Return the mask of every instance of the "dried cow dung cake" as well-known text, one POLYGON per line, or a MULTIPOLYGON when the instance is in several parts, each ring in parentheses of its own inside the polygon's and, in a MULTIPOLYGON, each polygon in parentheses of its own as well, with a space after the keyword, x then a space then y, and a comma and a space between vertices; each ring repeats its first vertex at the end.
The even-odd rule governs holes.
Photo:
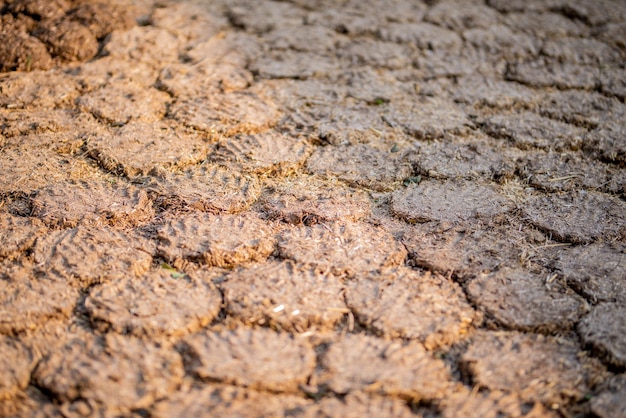
POLYGON ((304 416, 310 416, 318 418, 331 418, 339 416, 346 418, 380 417, 395 418, 409 418, 414 417, 409 408, 403 400, 388 397, 374 396, 361 392, 348 393, 343 399, 332 397, 323 398, 319 403, 311 405, 305 408, 304 416))
POLYGON ((411 175, 411 165, 398 153, 393 153, 389 150, 376 148, 367 144, 318 147, 307 161, 306 167, 311 172, 318 175, 328 177, 333 176, 352 185, 369 188, 379 191, 388 191, 393 189, 403 180, 411 175))
MULTIPOLYGON (((538 151, 531 154, 527 154, 517 160, 517 164, 521 175, 525 178, 531 186, 551 192, 568 191, 578 190, 582 188, 608 192, 620 192, 619 172, 613 172, 606 166, 597 164, 594 160, 582 157, 575 153, 559 153, 538 151)), ((626 178, 626 173, 622 173, 622 188, 626 178)))
POLYGON ((93 34, 89 29, 78 22, 62 19, 64 20, 46 21, 40 22, 37 28, 33 31, 33 35, 46 45, 52 56, 58 57, 64 61, 84 61, 92 58, 97 54, 99 46, 97 40, 93 34))
POLYGON ((239 171, 247 171, 259 174, 275 175, 277 174, 284 175, 292 173, 300 167, 311 152, 311 148, 306 141, 296 139, 272 130, 259 133, 247 135, 238 135, 219 141, 214 152, 210 156, 210 160, 227 166, 239 171))
POLYGON ((564 249, 560 252, 556 264, 557 269, 571 287, 593 303, 602 302, 618 302, 626 306, 626 244, 616 243, 595 243, 585 246, 578 246, 564 249))
POLYGON ((305 340, 286 333, 280 333, 264 328, 245 329, 239 328, 231 331, 213 332, 202 332, 184 338, 182 350, 189 370, 202 379, 248 387, 252 389, 262 389, 283 392, 292 392, 297 390, 300 385, 305 383, 315 366, 315 353, 305 340))
POLYGON ((450 345, 462 339, 475 323, 480 323, 480 315, 468 304, 461 288, 455 283, 439 275, 432 275, 429 271, 425 274, 401 267, 358 276, 346 286, 346 304, 355 313, 357 320, 377 333, 389 337, 398 337, 420 340, 428 350, 450 345))
POLYGON ((79 86, 76 80, 63 72, 59 71, 34 71, 30 73, 15 73, 4 75, 0 80, 0 107, 14 109, 24 108, 31 109, 52 109, 57 107, 71 105, 79 94, 79 86))
POLYGON ((36 364, 36 360, 31 351, 17 340, 11 337, 0 336, 0 351, 2 354, 0 357, 0 402, 12 397, 21 390, 25 389, 29 383, 32 370, 36 364))
POLYGON ((267 392, 258 392, 244 388, 229 386, 218 386, 209 384, 201 388, 181 391, 156 404, 150 415, 155 418, 186 417, 208 418, 217 417, 276 417, 287 416, 292 411, 298 411, 311 403, 300 396, 288 395, 279 395, 273 394, 269 397, 267 392))
POLYGON ((92 288, 85 302, 85 308, 94 326, 104 331, 111 330, 124 335, 129 334, 148 337, 177 336, 196 331, 210 322, 219 312, 222 300, 220 293, 211 284, 195 279, 171 269, 161 268, 149 272, 138 278, 124 278, 92 288))
MULTIPOLYGON (((588 133, 583 144, 584 151, 600 161, 605 161, 617 164, 624 164, 626 161, 626 145, 623 139, 623 116, 619 116, 617 120, 603 124, 602 126, 588 133)), ((626 98, 626 92, 622 94, 626 98)))
POLYGON ((504 197, 499 194, 497 188, 491 185, 480 185, 467 182, 449 181, 445 182, 425 181, 417 185, 412 184, 393 193, 391 205, 391 211, 397 216, 409 222, 434 222, 463 223, 477 219, 488 219, 511 210, 511 206, 504 197))
POLYGON ((59 349, 52 352, 39 362, 32 378, 36 385, 51 393, 58 401, 67 402, 86 398, 97 405, 106 406, 108 410, 114 413, 127 413, 132 410, 151 406, 155 401, 171 394, 180 384, 184 375, 183 365, 180 356, 172 349, 162 348, 151 343, 126 336, 108 334, 102 337, 92 337, 72 339, 59 349))
MULTIPOLYGON (((44 70, 51 68, 53 64, 52 58, 45 44, 38 39, 23 32, 22 33, 15 31, 8 32, 1 31, 0 36, 0 71, 19 71, 44 70)), ((8 19, 4 15, 0 18, 3 25, 8 19)))
POLYGON ((67 318, 75 308, 80 294, 68 284, 62 281, 44 279, 39 277, 32 266, 4 263, 0 267, 0 334, 14 334, 22 331, 29 330, 42 326, 49 320, 59 318, 67 318))
POLYGON ((209 145, 200 134, 186 130, 176 124, 165 122, 131 122, 116 130, 97 137, 89 141, 87 147, 91 156, 96 159, 103 168, 113 173, 122 173, 130 177, 147 175, 153 172, 158 172, 163 170, 176 171, 201 162, 206 158, 209 152, 209 145))
POLYGON ((225 62, 213 63, 203 57, 198 63, 191 68, 188 65, 178 64, 169 65, 162 69, 158 77, 156 86, 176 98, 187 98, 194 97, 198 91, 203 91, 205 95, 209 92, 219 93, 222 89, 225 92, 242 91, 249 87, 253 80, 253 76, 247 69, 225 62))
POLYGON ((153 205, 146 192, 123 182, 110 183, 90 181, 71 183, 66 182, 45 187, 37 191, 32 203, 32 215, 40 219, 51 227, 58 227, 71 228, 80 225, 89 225, 134 226, 140 223, 148 221, 154 214, 153 205))
POLYGON ((104 37, 115 30, 123 31, 130 28, 135 25, 135 20, 132 14, 133 8, 111 2, 98 0, 94 1, 80 1, 70 12, 68 17, 73 21, 79 22, 88 28, 98 40, 104 39, 104 37))
POLYGON ((158 230, 158 253, 167 260, 174 262, 181 260, 187 260, 220 267, 231 267, 256 261, 263 261, 275 250, 275 242, 274 231, 268 223, 252 213, 215 215, 204 213, 194 213, 184 216, 180 216, 170 221, 158 230))
MULTIPOLYGON (((396 138, 396 133, 380 118, 378 107, 363 105, 358 107, 347 107, 333 106, 329 109, 321 106, 315 112, 314 116, 321 119, 317 127, 319 140, 322 144, 335 146, 348 145, 355 145, 361 143, 382 143, 381 139, 396 138)), ((368 86, 367 93, 357 87, 347 94, 368 94, 372 86, 368 86)), ((372 98, 371 102, 377 103, 386 101, 379 96, 372 98)), ((394 88, 387 84, 386 89, 394 88)), ((351 79, 350 82, 357 81, 351 79)))
MULTIPOLYGON (((462 40, 460 36, 452 30, 427 22, 412 22, 404 23, 394 22, 388 26, 386 30, 381 33, 382 39, 398 43, 408 43, 413 42, 420 49, 440 51, 438 50, 444 50, 452 52, 460 49, 462 45, 462 40)), ((428 11, 428 17, 432 18, 435 6, 428 11)), ((450 9, 449 13, 454 13, 450 9)), ((440 25, 444 27, 449 25, 440 25)))
POLYGON ((550 234, 557 240, 575 243, 588 244, 601 238, 606 240, 626 236, 626 203, 609 195, 585 190, 580 190, 562 194, 537 195, 529 197, 525 202, 522 209, 527 219, 534 225, 550 234))
POLYGON ((524 257, 534 253, 531 246, 534 242, 530 240, 527 232, 506 225, 501 225, 496 222, 491 224, 477 222, 469 227, 463 224, 456 225, 451 228, 447 223, 433 225, 432 223, 414 224, 403 235, 402 242, 408 250, 410 262, 417 266, 445 274, 454 274, 457 278, 464 280, 475 277, 480 274, 492 272, 504 266, 521 264, 524 257))
POLYGON ((626 410, 626 375, 623 374, 617 375, 605 382, 603 389, 598 395, 594 396, 590 402, 591 406, 591 412, 601 418, 610 418, 618 416, 626 410))
POLYGON ((392 235, 383 229, 364 223, 338 223, 320 224, 309 227, 304 226, 292 228, 280 235, 278 244, 280 256, 297 261, 301 264, 318 267, 323 270, 339 275, 346 274, 350 275, 379 269, 383 267, 397 266, 404 262, 406 255, 406 250, 392 235))
POLYGON ((369 215, 371 211, 371 205, 369 196, 361 190, 351 188, 336 180, 323 180, 309 176, 303 177, 289 178, 269 187, 259 199, 263 212, 270 218, 284 221, 296 225, 300 224, 311 225, 318 223, 330 221, 358 221, 369 215))
POLYGON ((619 118, 620 110, 624 105, 614 98, 608 97, 600 93, 596 92, 576 90, 556 90, 548 93, 543 96, 539 104, 541 113, 551 118, 564 121, 575 125, 595 128, 602 124, 607 116, 610 115, 619 118))
POLYGON ((452 387, 450 372, 442 360, 436 359, 417 342, 404 343, 395 341, 387 341, 369 336, 349 334, 332 343, 323 360, 322 380, 334 393, 343 394, 358 391, 399 397, 416 401, 442 399, 452 387))
POLYGON ((303 267, 289 261, 284 262, 269 262, 235 272, 227 276, 224 283, 220 285, 228 313, 250 324, 268 324, 273 328, 301 332, 311 327, 318 328, 329 328, 341 320, 348 311, 343 300, 343 284, 340 279, 328 273, 323 273, 313 268, 303 267))
POLYGON ((0 29, 0 72, 11 71, 29 71, 39 69, 47 69, 57 62, 82 61, 93 58, 97 53, 101 42, 111 31, 128 29, 135 24, 130 8, 104 1, 88 2, 65 0, 48 1, 44 0, 16 0, 0 3, 1 22, 0 29))
POLYGON ((556 407, 571 401, 580 401, 603 376, 604 370, 597 360, 581 355, 578 343, 561 337, 549 337, 541 335, 499 331, 497 332, 484 332, 476 335, 466 352, 461 357, 461 366, 472 375, 474 384, 484 388, 518 394, 523 401, 537 401, 556 407))
POLYGON ((113 81, 96 90, 84 94, 77 99, 77 105, 100 119, 114 126, 121 126, 132 121, 137 121, 151 123, 161 120, 165 114, 170 98, 168 94, 153 88, 149 88, 130 81, 113 81))
POLYGON ((151 24, 157 27, 166 29, 176 35, 176 36, 189 42, 193 45, 216 37, 220 40, 223 36, 227 36, 224 30, 227 26, 227 22, 225 18, 217 13, 211 8, 201 3, 169 3, 162 5, 154 10, 151 16, 151 24))
POLYGON ((220 165, 203 164, 178 173, 167 174, 152 181, 149 187, 157 196, 157 203, 163 206, 176 208, 181 207, 194 208, 200 210, 212 212, 224 212, 229 213, 240 212, 250 207, 259 196, 261 191, 257 177, 241 174, 220 165))
POLYGON ((507 139, 520 149, 525 149, 534 148, 564 150, 569 149, 576 149, 581 145, 583 137, 585 131, 572 125, 546 118, 530 112, 525 112, 520 114, 502 115, 496 115, 486 120, 482 128, 488 134, 496 138, 507 139))
POLYGON ((179 62, 179 53, 182 41, 173 34, 166 30, 150 25, 145 26, 136 26, 126 31, 114 31, 107 37, 107 41, 102 49, 102 55, 126 62, 131 62, 135 65, 145 65, 157 71, 164 66, 179 62))
POLYGON ((52 183, 66 181, 73 181, 78 179, 86 181, 102 177, 102 173, 95 173, 93 167, 85 160, 81 158, 70 158, 46 146, 37 147, 27 143, 20 145, 3 147, 0 157, 0 170, 3 174, 3 180, 0 184, 0 193, 7 195, 14 193, 31 193, 52 183))
POLYGON ((593 308, 591 312, 578 323, 577 330, 584 343, 590 346, 605 358, 609 363, 621 368, 626 367, 626 320, 626 306, 615 303, 602 303, 593 308))
POLYGON ((8 144, 19 145, 21 141, 28 140, 34 144, 56 145, 58 149, 75 149, 83 145, 85 136, 96 131, 102 127, 91 114, 78 111, 74 109, 65 109, 61 108, 49 109, 14 109, 0 110, 0 118, 3 128, 2 134, 8 139, 8 144), (72 146, 61 146, 63 142, 69 142, 72 146), (44 140, 37 139, 43 135, 44 140), (15 138, 12 142, 9 138, 15 138))
POLYGON ((249 5, 245 5, 234 3, 228 5, 228 14, 234 26, 255 34, 261 34, 269 32, 276 27, 277 22, 280 22, 281 26, 286 26, 288 27, 301 25, 306 14, 305 10, 292 3, 280 3, 276 4, 264 2, 256 2, 249 5))
POLYGON ((11 258, 32 247, 38 237, 42 235, 46 232, 46 228, 41 221, 37 219, 21 217, 12 215, 6 212, 0 212, 0 235, 2 238, 2 245, 0 245, 0 259, 7 258, 11 258))
POLYGON ((97 60, 84 63, 76 67, 75 72, 75 78, 83 88, 84 92, 96 90, 111 83, 121 82, 146 87, 155 87, 155 81, 158 75, 158 69, 151 67, 148 63, 142 62, 134 62, 132 66, 128 66, 126 61, 118 57, 110 56, 105 56, 97 60))
POLYGON ((513 177, 516 167, 514 162, 518 156, 522 154, 519 150, 503 147, 494 142, 485 140, 477 136, 473 136, 461 142, 456 137, 454 142, 444 141, 420 142, 415 145, 416 156, 411 155, 410 159, 419 174, 434 179, 500 179, 513 177))
POLYGON ((390 107, 385 117, 392 125, 400 127, 408 134, 418 139, 434 139, 443 137, 447 133, 460 133, 464 131, 466 126, 472 124, 465 113, 457 106, 453 102, 439 98, 433 98, 424 96, 420 96, 419 100, 414 100, 394 102, 390 107))
POLYGON ((47 275, 60 276, 76 287, 86 287, 111 280, 131 276, 140 276, 148 270, 152 262, 152 256, 155 251, 154 244, 134 233, 128 233, 112 229, 108 227, 80 227, 53 232, 37 242, 34 252, 34 259, 37 264, 37 269, 47 275))
MULTIPOLYGON (((354 63, 387 69, 399 69, 411 65, 410 55, 410 51, 407 45, 403 45, 390 42, 386 42, 370 37, 360 37, 358 38, 350 38, 343 47, 339 49, 337 55, 342 58, 354 63)), ((336 65, 332 60, 331 63, 336 65)))
POLYGON ((526 331, 537 331, 552 332, 571 329, 578 320, 587 310, 587 304, 575 293, 557 282, 547 283, 544 277, 519 269, 512 269, 504 268, 492 274, 484 274, 468 283, 466 287, 469 298, 480 308, 506 327, 526 331))
POLYGON ((253 73, 258 74, 264 79, 281 78, 297 78, 301 77, 306 78, 316 76, 318 77, 326 75, 338 67, 336 62, 329 57, 318 55, 312 53, 289 50, 276 50, 257 56, 251 63, 249 68, 253 73))
POLYGON ((477 105, 484 105, 492 107, 505 109, 510 108, 518 104, 525 105, 532 103, 536 100, 534 90, 530 88, 514 82, 508 82, 486 77, 483 75, 471 73, 458 79, 454 89, 451 93, 455 102, 459 103, 477 105))
POLYGON ((168 111, 168 115, 182 124, 211 134, 217 133, 227 135, 256 133, 273 126, 278 120, 278 112, 275 105, 262 99, 252 91, 236 91, 234 92, 214 94, 204 97, 195 97, 191 99, 180 99, 174 102, 168 111))
POLYGON ((542 405, 540 402, 523 400, 515 394, 510 394, 498 390, 486 391, 471 391, 466 390, 459 390, 442 400, 440 407, 442 411, 442 418, 452 418, 476 416, 493 418, 500 417, 533 418, 558 418, 560 415, 555 411, 551 411, 542 405))
MULTIPOLYGON (((600 78, 600 71, 598 65, 583 65, 574 63, 562 62, 546 57, 541 57, 537 59, 521 62, 512 63, 508 66, 505 75, 506 80, 518 82, 533 87, 546 87, 560 89, 582 89, 590 91, 596 87, 600 78)), ((540 130, 537 134, 542 137, 540 130)))

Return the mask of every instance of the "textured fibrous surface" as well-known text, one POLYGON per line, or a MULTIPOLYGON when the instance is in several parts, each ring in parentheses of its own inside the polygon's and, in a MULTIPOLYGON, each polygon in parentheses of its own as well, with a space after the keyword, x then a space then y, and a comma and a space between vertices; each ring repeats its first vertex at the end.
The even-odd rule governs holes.
POLYGON ((129 276, 138 276, 147 271, 150 266, 155 248, 152 242, 142 238, 136 234, 130 234, 107 227, 79 227, 71 229, 58 231, 49 234, 43 239, 38 241, 34 250, 34 256, 38 269, 48 274, 57 275, 69 282, 84 286, 129 276))
POLYGON ((214 165, 202 164, 174 174, 166 174, 154 181, 152 189, 158 194, 157 202, 165 206, 183 206, 207 211, 228 212, 226 213, 239 212, 251 206, 261 193, 259 183, 256 177, 236 172, 225 167, 214 165))
POLYGON ((504 197, 500 196, 494 187, 452 182, 441 183, 429 181, 416 185, 412 185, 402 190, 397 191, 393 196, 391 209, 393 213, 409 222, 427 222, 432 221, 453 223, 471 220, 477 218, 489 218, 510 210, 510 206, 504 197))
POLYGON ((300 263, 317 267, 340 275, 344 274, 353 275, 359 272, 365 272, 385 267, 400 265, 406 256, 406 251, 386 230, 366 224, 348 223, 317 224, 310 227, 303 226, 289 229, 279 237, 278 245, 280 254, 286 258, 292 259, 300 263))
POLYGON ((591 411, 598 416, 604 418, 608 418, 613 416, 622 414, 626 409, 626 377, 622 374, 614 377, 606 382, 605 386, 598 396, 591 401, 591 411))
POLYGON ((338 277, 310 268, 303 267, 291 262, 274 263, 270 262, 230 274, 221 286, 227 311, 247 323, 268 324, 274 327, 290 330, 302 331, 310 327, 328 328, 337 323, 348 312, 343 297, 344 285, 338 277))
POLYGON ((615 301, 626 306, 626 245, 617 243, 613 244, 595 243, 590 245, 562 249, 557 262, 557 268, 573 289, 582 294, 593 303, 615 301))
POLYGON ((619 304, 605 303, 597 306, 578 324, 578 331, 585 343, 590 345, 608 359, 609 362, 619 367, 624 367, 626 364, 626 323, 620 319, 626 314, 626 306, 619 304))
POLYGON ((159 230, 158 237, 159 244, 158 249, 160 255, 171 261, 186 259, 214 266, 231 267, 255 261, 263 261, 274 251, 275 243, 273 229, 254 214, 220 215, 212 215, 204 213, 196 213, 186 216, 177 218, 169 222, 159 230))
POLYGON ((526 113, 521 115, 499 116, 495 116, 487 120, 483 128, 485 132, 495 137, 510 140, 513 144, 519 148, 526 149, 534 147, 545 149, 561 149, 576 148, 580 145, 584 131, 565 123, 539 116, 533 113, 526 113))
POLYGON ((212 417, 224 415, 242 417, 285 416, 290 411, 298 411, 310 404, 305 399, 291 395, 276 395, 268 397, 266 392, 258 392, 249 389, 225 386, 208 385, 201 389, 194 389, 179 392, 174 396, 156 404, 152 416, 165 418, 175 416, 212 417))
POLYGON ((346 418, 351 418, 383 416, 391 418, 406 418, 413 417, 413 415, 405 403, 400 400, 389 398, 368 395, 361 392, 354 392, 341 400, 334 398, 328 398, 324 399, 316 405, 308 405, 304 410, 303 417, 313 417, 328 418, 339 415, 346 418))
POLYGON ((146 192, 131 185, 120 182, 113 184, 91 181, 93 182, 64 183, 54 186, 40 189, 33 200, 32 214, 51 227, 75 227, 79 225, 136 225, 149 220, 154 216, 153 204, 146 192))
POLYGON ((238 135, 231 139, 221 141, 217 144, 216 149, 212 154, 210 159, 230 166, 235 170, 249 171, 261 174, 290 173, 295 171, 303 163, 310 153, 310 148, 306 142, 294 139, 286 135, 277 134, 272 132, 266 132, 252 135, 238 135))
POLYGON ((179 354, 133 338, 110 334, 103 337, 70 340, 61 350, 50 354, 40 362, 33 376, 38 385, 54 393, 63 401, 70 401, 87 397, 97 404, 104 404, 112 409, 122 412, 137 408, 143 408, 166 395, 180 384, 184 373, 181 359, 179 354), (118 392, 122 387, 124 392, 118 392), (76 364, 82 365, 77 369, 76 364))
POLYGON ((0 257, 6 258, 32 247, 36 239, 46 231, 45 227, 39 220, 30 218, 25 218, 12 215, 8 213, 0 213, 0 233, 4 239, 0 251, 0 257))
POLYGON ((213 286, 170 269, 161 268, 146 273, 139 279, 128 278, 94 287, 85 301, 85 307, 95 327, 99 329, 112 330, 121 334, 131 334, 147 337, 159 335, 180 335, 194 331, 207 324, 218 314, 221 303, 221 296, 213 286))
POLYGON ((344 220, 359 221, 371 213, 371 205, 369 195, 361 190, 349 187, 338 181, 329 181, 304 177, 297 177, 270 187, 259 199, 264 212, 271 218, 281 220, 293 224, 302 224, 309 225, 322 222, 344 220))
POLYGON ((59 281, 54 281, 38 278, 32 267, 17 266, 6 270, 0 274, 0 334, 10 334, 33 329, 52 319, 68 317, 76 306, 79 296, 78 292, 66 283, 59 281))
POLYGON ((167 108, 169 97, 166 93, 157 90, 151 91, 138 84, 131 82, 125 83, 112 83, 79 97, 76 101, 78 105, 98 118, 116 126, 127 124, 132 121, 151 122, 156 122, 164 116, 167 108))
POLYGON ((626 217, 626 69, 626 2, 619 0, 340 0, 140 0, 0 0, 0 417, 90 416, 379 417, 615 417, 625 415, 626 217))
POLYGON ((444 346, 448 346, 460 339, 472 328, 474 322, 480 322, 480 317, 467 302, 459 286, 441 276, 428 273, 422 275, 409 269, 400 268, 392 270, 383 270, 380 274, 363 276, 348 284, 346 294, 347 305, 354 311, 358 320, 366 326, 371 328, 377 333, 388 336, 415 339, 421 341, 429 350, 444 346))
POLYGON ((173 104, 169 112, 171 116, 182 124, 212 134, 219 133, 230 135, 241 133, 255 133, 267 128, 274 124, 278 116, 274 105, 263 100, 251 92, 233 92, 229 93, 218 94, 196 99, 190 99, 178 101, 173 104))
POLYGON ((626 204, 622 201, 602 194, 581 190, 560 195, 540 195, 531 197, 525 202, 523 209, 527 217, 533 224, 549 233, 559 240, 586 244, 601 238, 608 239, 622 237, 626 234, 626 204))
POLYGON ((418 343, 403 344, 399 342, 389 342, 362 335, 349 335, 332 344, 325 356, 324 365, 328 369, 326 379, 329 388, 335 392, 342 394, 354 391, 364 391, 373 393, 394 395, 410 399, 423 399, 428 400, 441 398, 450 387, 450 376, 449 371, 441 360, 435 358, 418 343))
POLYGON ((515 394, 511 394, 501 391, 481 392, 469 391, 465 390, 456 393, 450 397, 442 401, 442 417, 448 418, 477 415, 483 417, 496 418, 501 416, 505 416, 519 418, 534 418, 549 417, 554 418, 558 417, 558 413, 542 406, 540 402, 521 399, 515 394))
POLYGON ((307 163, 307 169, 316 174, 327 176, 334 176, 350 184, 357 185, 383 192, 411 175, 409 163, 401 160, 398 155, 387 150, 379 149, 363 144, 358 144, 353 146, 329 146, 317 149, 309 159, 307 163))
POLYGON ((0 347, 3 354, 0 360, 0 396, 0 400, 5 399, 10 397, 20 390, 26 387, 30 379, 30 375, 35 363, 34 357, 28 348, 24 346, 18 341, 9 337, 0 336, 0 347))
POLYGON ((478 334, 467 350, 462 356, 461 361, 473 378, 476 384, 489 389, 517 393, 524 400, 538 401, 558 405, 571 399, 582 399, 601 377, 602 371, 593 367, 594 359, 579 355, 580 347, 572 340, 545 336, 537 334, 528 334, 500 332, 487 332, 478 334))
POLYGON ((115 131, 94 139, 88 144, 90 154, 97 159, 101 166, 111 172, 120 172, 130 176, 146 175, 152 171, 170 170, 175 171, 200 162, 207 157, 209 150, 209 145, 199 134, 191 132, 186 132, 177 125, 168 123, 154 124, 143 122, 132 122, 115 131))
POLYGON ((303 340, 287 334, 264 329, 237 329, 232 331, 214 332, 203 332, 189 336, 184 341, 183 349, 189 362, 188 367, 199 377, 208 380, 276 391, 291 392, 296 390, 300 384, 304 384, 307 378, 312 372, 315 365, 315 357, 313 349, 303 340))
POLYGON ((586 312, 587 306, 574 292, 557 283, 546 283, 544 278, 519 270, 503 269, 490 275, 483 275, 467 284, 467 292, 473 302, 507 328, 523 330, 542 330, 547 331, 570 328, 576 323, 580 316, 586 312))
POLYGON ((386 117, 392 124, 397 125, 403 129, 409 134, 419 139, 430 139, 443 137, 446 132, 460 132, 469 121, 465 113, 460 110, 454 103, 443 100, 424 97, 417 101, 400 102, 391 106, 390 112, 386 117))

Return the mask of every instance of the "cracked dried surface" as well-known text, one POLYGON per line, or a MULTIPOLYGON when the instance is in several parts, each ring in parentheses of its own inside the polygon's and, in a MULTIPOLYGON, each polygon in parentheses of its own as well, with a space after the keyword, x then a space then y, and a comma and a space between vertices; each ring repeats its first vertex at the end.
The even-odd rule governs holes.
POLYGON ((315 356, 312 347, 300 338, 266 329, 236 329, 231 331, 213 332, 201 332, 185 338, 181 349, 191 371, 202 379, 227 383, 253 388, 284 392, 294 392, 300 384, 304 384, 307 378, 312 372, 315 365, 315 356))
POLYGON ((222 215, 200 214, 196 213, 171 220, 158 231, 158 253, 168 261, 176 264, 183 260, 196 261, 203 264, 222 267, 232 267, 256 261, 264 261, 274 250, 276 240, 273 233, 273 228, 254 214, 230 214, 222 215))
POLYGON ((626 4, 619 0, 437 0, 257 1, 197 0, 0 0, 0 353, 0 416, 355 416, 613 417, 624 415, 626 283, 626 103, 626 4))
POLYGON ((39 363, 33 374, 33 378, 39 386, 55 394, 59 400, 66 402, 81 399, 88 399, 97 404, 103 404, 115 411, 126 412, 132 409, 144 408, 176 388, 182 379, 183 375, 182 361, 178 353, 135 339, 114 334, 110 334, 103 337, 94 337, 87 339, 72 339, 58 351, 52 353, 39 363), (122 384, 124 388, 123 393, 117 393, 122 384), (81 364, 80 368, 75 368, 74 364, 81 364))
POLYGON ((172 269, 161 268, 148 272, 138 280, 128 278, 94 287, 85 301, 85 308, 95 328, 106 331, 111 330, 121 334, 132 334, 146 337, 162 335, 180 335, 194 331, 208 324, 220 312, 221 296, 211 283, 204 283, 201 279, 191 278, 172 269))
POLYGON ((463 338, 472 327, 473 322, 480 323, 480 317, 468 303, 461 289, 457 284, 438 275, 421 274, 409 269, 400 268, 395 270, 384 270, 379 273, 358 277, 347 285, 346 303, 354 312, 358 321, 375 332, 387 336, 414 339, 422 342, 426 348, 431 350, 444 346, 448 346, 463 338))
POLYGON ((551 282, 536 274, 506 268, 490 275, 483 275, 467 284, 467 294, 473 302, 504 326, 508 328, 523 330, 536 330, 551 331, 571 328, 587 310, 586 304, 570 289, 555 282, 551 282))
POLYGON ((597 365, 598 361, 585 355, 579 355, 580 349, 575 340, 559 337, 548 337, 543 335, 500 332, 487 332, 477 335, 461 359, 462 364, 472 376, 476 384, 481 387, 515 393, 525 400, 547 402, 550 406, 560 404, 569 400, 578 400, 585 396, 603 377, 604 370, 597 365))
POLYGON ((436 359, 417 342, 405 344, 398 342, 389 342, 372 337, 360 335, 351 335, 340 339, 331 345, 323 360, 325 370, 320 379, 334 392, 342 394, 360 390, 371 393, 380 394, 395 395, 401 398, 418 400, 422 399, 431 400, 443 397, 451 385, 449 371, 442 360, 436 359))
POLYGON ((344 285, 338 277, 312 268, 305 268, 289 261, 283 263, 269 262, 230 274, 219 287, 223 292, 227 312, 249 324, 268 324, 273 328, 293 330, 301 332, 309 328, 331 328, 349 312, 343 300, 344 285))

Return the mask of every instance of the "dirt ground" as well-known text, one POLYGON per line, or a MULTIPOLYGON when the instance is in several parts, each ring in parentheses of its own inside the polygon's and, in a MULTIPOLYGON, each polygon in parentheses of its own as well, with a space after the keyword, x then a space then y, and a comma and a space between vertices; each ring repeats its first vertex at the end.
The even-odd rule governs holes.
POLYGON ((619 0, 291 0, 287 1, 167 0, 0 0, 0 416, 31 417, 284 417, 626 417, 626 2, 619 0))

